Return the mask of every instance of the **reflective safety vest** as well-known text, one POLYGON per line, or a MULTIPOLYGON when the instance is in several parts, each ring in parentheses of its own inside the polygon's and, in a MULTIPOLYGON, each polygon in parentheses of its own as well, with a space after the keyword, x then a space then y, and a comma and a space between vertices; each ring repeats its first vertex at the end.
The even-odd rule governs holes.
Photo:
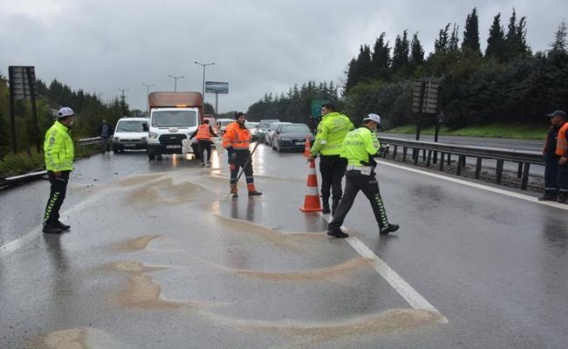
POLYGON ((223 148, 227 149, 232 146, 234 150, 248 150, 250 145, 251 138, 250 131, 246 127, 242 127, 236 122, 227 125, 225 132, 223 136, 223 148))
POLYGON ((56 121, 46 132, 44 144, 44 153, 46 169, 49 171, 57 172, 64 171, 71 171, 75 168, 73 167, 74 155, 74 145, 70 133, 70 129, 59 121, 56 121))
POLYGON ((380 143, 375 132, 364 126, 363 126, 348 133, 343 141, 341 149, 341 157, 348 159, 348 165, 357 166, 364 166, 362 162, 368 163, 365 166, 368 166, 371 156, 377 154, 380 148, 380 143))
POLYGON ((342 143, 347 133, 355 128, 350 119, 346 116, 337 112, 332 112, 325 115, 322 120, 318 125, 318 127, 315 141, 311 151, 312 156, 316 156, 319 152, 323 155, 339 155, 341 150, 342 143))
POLYGON ((208 140, 210 141, 212 136, 211 133, 211 126, 208 124, 201 124, 198 128, 196 136, 197 141, 198 140, 208 140))
POLYGON ((568 122, 564 122, 564 123, 561 127, 558 133, 557 141, 556 150, 555 154, 562 157, 568 157, 568 141, 566 135, 568 131, 568 122))

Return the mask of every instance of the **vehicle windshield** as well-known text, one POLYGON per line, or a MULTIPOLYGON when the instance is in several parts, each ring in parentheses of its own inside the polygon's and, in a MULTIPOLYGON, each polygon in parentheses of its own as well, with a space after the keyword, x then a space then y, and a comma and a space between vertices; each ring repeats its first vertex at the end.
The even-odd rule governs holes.
POLYGON ((285 125, 281 126, 280 131, 282 133, 309 133, 311 132, 308 126, 304 124, 299 124, 297 125, 285 125))
POLYGON ((144 121, 123 121, 119 122, 116 128, 116 132, 144 132, 144 124, 148 124, 144 121))
POLYGON ((192 110, 160 110, 152 112, 152 126, 159 127, 191 127, 197 125, 197 115, 196 111, 192 110))

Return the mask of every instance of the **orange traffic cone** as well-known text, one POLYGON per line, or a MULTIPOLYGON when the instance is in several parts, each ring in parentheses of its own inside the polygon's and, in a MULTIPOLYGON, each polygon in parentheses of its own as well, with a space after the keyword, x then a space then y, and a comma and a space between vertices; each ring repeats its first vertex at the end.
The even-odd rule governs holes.
POLYGON ((305 198, 304 202, 304 206, 300 207, 300 210, 304 212, 314 212, 322 210, 318 191, 317 176, 316 172, 315 161, 309 161, 309 172, 307 182, 307 186, 305 198))
POLYGON ((303 156, 305 157, 309 157, 310 155, 311 144, 310 143, 310 137, 308 136, 307 135, 305 143, 305 147, 303 156))

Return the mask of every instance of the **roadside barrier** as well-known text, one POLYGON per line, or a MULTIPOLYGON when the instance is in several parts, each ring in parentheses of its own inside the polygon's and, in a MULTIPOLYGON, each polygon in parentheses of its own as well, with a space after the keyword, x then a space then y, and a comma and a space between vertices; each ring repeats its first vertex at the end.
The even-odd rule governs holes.
POLYGON ((304 201, 304 205, 300 209, 301 211, 306 212, 316 212, 322 210, 320 200, 318 189, 317 177, 315 164, 315 160, 309 162, 309 171, 307 181, 307 187, 304 201))

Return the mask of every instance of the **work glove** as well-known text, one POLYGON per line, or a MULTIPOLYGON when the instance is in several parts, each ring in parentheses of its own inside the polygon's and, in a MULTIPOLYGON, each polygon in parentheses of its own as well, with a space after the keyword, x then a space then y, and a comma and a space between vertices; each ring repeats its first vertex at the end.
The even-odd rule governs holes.
POLYGON ((229 156, 230 162, 235 163, 237 159, 237 156, 236 152, 232 152, 229 156))

